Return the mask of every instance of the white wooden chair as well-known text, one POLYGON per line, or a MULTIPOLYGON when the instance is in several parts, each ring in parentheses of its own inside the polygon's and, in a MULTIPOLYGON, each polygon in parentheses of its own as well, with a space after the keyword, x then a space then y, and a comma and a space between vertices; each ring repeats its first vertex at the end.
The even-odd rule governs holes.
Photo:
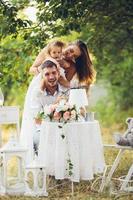
MULTIPOLYGON (((103 192, 104 188, 110 184, 112 178, 114 173, 118 166, 118 165, 120 162, 126 150, 131 151, 131 155, 132 154, 133 148, 129 146, 122 146, 115 144, 117 145, 110 145, 106 144, 105 146, 104 144, 104 147, 109 148, 118 149, 119 151, 112 165, 110 170, 109 171, 108 175, 106 177, 102 178, 102 182, 100 187, 99 192, 103 192)), ((126 176, 122 178, 122 177, 119 178, 115 178, 115 179, 120 181, 121 183, 120 190, 118 191, 123 192, 121 191, 129 192, 133 192, 133 187, 128 187, 128 183, 131 181, 133 174, 133 163, 132 163, 130 168, 126 176)))
MULTIPOLYGON (((124 154, 127 150, 131 152, 130 155, 131 161, 132 159, 133 160, 133 152, 133 148, 132 143, 129 143, 128 140, 124 140, 128 135, 129 133, 131 137, 133 126, 133 118, 129 117, 131 118, 127 118, 126 123, 128 124, 128 128, 123 135, 124 135, 123 140, 119 141, 118 139, 118 144, 112 145, 104 145, 104 147, 109 148, 118 149, 119 151, 116 157, 108 174, 107 177, 104 178, 104 182, 103 180, 99 191, 102 192, 104 188, 110 184, 112 178, 114 173, 118 166, 124 154), (124 146, 122 145, 127 145, 125 144, 130 145, 132 146, 124 146), (124 141, 125 143, 122 142, 124 141)), ((120 185, 118 193, 119 192, 133 192, 133 161, 132 162, 131 165, 129 168, 127 175, 117 178, 115 178, 115 180, 120 181, 120 185)))
MULTIPOLYGON (((17 136, 18 138, 20 130, 19 115, 19 107, 17 106, 1 106, 0 109, 0 125, 5 124, 15 124, 16 126, 17 136)), ((2 144, 2 131, 0 131, 0 148, 2 144)))
POLYGON ((112 165, 107 165, 105 168, 103 175, 99 176, 94 180, 92 184, 91 189, 96 191, 98 192, 102 192, 106 189, 105 188, 109 186, 111 193, 114 193, 118 195, 126 192, 128 194, 129 192, 133 192, 133 162, 131 165, 128 171, 127 175, 119 177, 120 178, 114 178, 113 176, 115 171, 116 171, 125 152, 126 150, 131 151, 131 154, 129 155, 133 156, 132 152, 133 150, 133 148, 129 146, 122 146, 115 144, 117 145, 104 144, 104 147, 107 148, 118 149, 119 151, 112 165), (119 190, 115 191, 112 191, 112 180, 117 181, 119 181, 119 190))

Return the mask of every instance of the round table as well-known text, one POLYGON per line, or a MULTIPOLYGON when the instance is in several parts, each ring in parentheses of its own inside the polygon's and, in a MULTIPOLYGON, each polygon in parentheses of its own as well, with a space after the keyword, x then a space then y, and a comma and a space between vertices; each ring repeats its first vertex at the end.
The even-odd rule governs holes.
POLYGON ((103 146, 101 137, 101 133, 100 129, 99 122, 95 120, 96 121, 82 122, 73 122, 64 124, 60 123, 43 121, 41 127, 40 140, 38 156, 40 164, 46 166, 46 170, 48 175, 54 175, 56 179, 60 179, 69 178, 74 182, 78 182, 81 180, 90 180, 94 178, 94 174, 101 173, 103 172, 105 165, 103 150, 103 146))

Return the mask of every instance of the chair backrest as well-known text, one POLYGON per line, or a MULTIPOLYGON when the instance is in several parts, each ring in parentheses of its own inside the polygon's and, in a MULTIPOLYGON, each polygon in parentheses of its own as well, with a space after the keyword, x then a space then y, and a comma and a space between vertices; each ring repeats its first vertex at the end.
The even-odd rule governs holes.
MULTIPOLYGON (((20 130, 19 115, 19 107, 17 106, 4 106, 0 107, 0 125, 5 124, 16 124, 17 133, 17 137, 18 137, 20 130)), ((1 141, 1 137, 0 139, 1 141)))

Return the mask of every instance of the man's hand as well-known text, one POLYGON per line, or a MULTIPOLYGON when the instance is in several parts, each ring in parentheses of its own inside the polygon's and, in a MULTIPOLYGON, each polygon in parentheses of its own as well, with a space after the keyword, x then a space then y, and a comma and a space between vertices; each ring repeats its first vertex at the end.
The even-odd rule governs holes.
POLYGON ((57 104, 61 101, 63 100, 67 102, 67 97, 63 95, 60 96, 59 95, 54 103, 57 104))
POLYGON ((35 123, 40 125, 42 123, 43 115, 44 117, 44 112, 39 112, 35 118, 33 119, 35 119, 35 123))
POLYGON ((38 118, 35 118, 35 123, 39 125, 42 123, 42 119, 38 118))

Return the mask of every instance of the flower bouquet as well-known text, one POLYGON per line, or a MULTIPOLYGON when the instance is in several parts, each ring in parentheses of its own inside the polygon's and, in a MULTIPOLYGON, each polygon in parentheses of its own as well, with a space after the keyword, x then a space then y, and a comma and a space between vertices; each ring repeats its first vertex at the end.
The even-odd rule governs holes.
POLYGON ((41 118, 39 119, 53 122, 61 122, 65 123, 75 121, 79 121, 80 118, 81 120, 82 113, 79 112, 81 111, 77 109, 75 105, 71 105, 66 102, 60 102, 59 104, 45 105, 43 112, 38 113, 38 114, 37 118, 41 118))

